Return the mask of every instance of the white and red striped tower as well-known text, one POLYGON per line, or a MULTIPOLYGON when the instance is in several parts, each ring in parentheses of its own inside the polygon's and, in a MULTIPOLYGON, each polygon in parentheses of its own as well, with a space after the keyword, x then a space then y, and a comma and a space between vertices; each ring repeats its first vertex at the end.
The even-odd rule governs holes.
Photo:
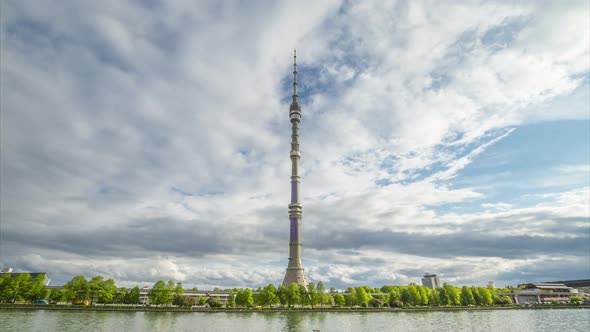
POLYGON ((292 127, 292 136, 290 156, 292 164, 291 185, 291 201, 289 205, 290 232, 289 253, 289 260, 284 279, 282 284, 286 287, 293 283, 300 285, 307 286, 307 282, 305 277, 301 259, 302 246, 301 237, 301 226, 302 206, 299 199, 299 192, 300 178, 298 174, 298 167, 300 156, 298 135, 298 126, 301 119, 301 108, 298 103, 297 84, 296 50, 294 51, 294 67, 293 96, 289 114, 292 127))

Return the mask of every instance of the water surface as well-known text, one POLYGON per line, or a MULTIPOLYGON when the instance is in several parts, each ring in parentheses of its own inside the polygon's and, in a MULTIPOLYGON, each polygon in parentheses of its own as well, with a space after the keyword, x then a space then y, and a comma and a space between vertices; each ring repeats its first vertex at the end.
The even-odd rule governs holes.
POLYGON ((301 313, 294 312, 264 313, 228 313, 224 312, 212 313, 150 312, 58 311, 42 310, 0 310, 1 331, 240 331, 311 331, 318 328, 321 332, 338 331, 479 331, 485 332, 496 331, 589 331, 590 323, 590 309, 553 309, 551 310, 500 310, 478 311, 414 312, 355 312, 351 313, 333 312, 301 313))

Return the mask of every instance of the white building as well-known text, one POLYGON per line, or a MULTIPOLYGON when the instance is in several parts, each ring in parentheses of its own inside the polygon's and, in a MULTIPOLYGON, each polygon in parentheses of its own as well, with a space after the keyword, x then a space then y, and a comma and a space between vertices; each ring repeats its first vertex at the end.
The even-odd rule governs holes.
MULTIPOLYGON (((221 304, 225 305, 231 293, 227 291, 199 291, 185 290, 182 296, 188 296, 197 299, 201 297, 210 298, 216 298, 220 300, 221 304)), ((140 304, 145 305, 150 305, 148 294, 152 289, 146 286, 146 287, 140 289, 140 304)))
POLYGON ((512 295, 514 303, 519 304, 529 304, 548 303, 555 301, 565 303, 569 302, 569 298, 572 296, 578 296, 580 295, 577 289, 574 289, 563 284, 551 283, 530 283, 525 285, 524 289, 517 291, 512 295))

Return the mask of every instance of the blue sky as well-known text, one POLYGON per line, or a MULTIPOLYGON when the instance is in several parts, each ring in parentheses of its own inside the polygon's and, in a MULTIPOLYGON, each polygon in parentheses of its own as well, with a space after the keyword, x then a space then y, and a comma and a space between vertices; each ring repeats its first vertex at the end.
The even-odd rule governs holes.
POLYGON ((437 273, 445 283, 483 285, 492 279, 500 286, 526 282, 590 277, 590 131, 589 4, 585 1, 524 1, 515 4, 503 1, 364 1, 327 1, 181 1, 93 2, 65 1, 52 5, 31 1, 3 1, 0 73, 0 139, 0 266, 25 271, 48 271, 57 285, 78 274, 107 276, 124 285, 151 284, 160 279, 171 279, 199 287, 256 287, 282 281, 288 253, 289 129, 293 47, 298 49, 299 93, 303 111, 301 127, 304 266, 309 279, 335 287, 417 283, 424 272, 437 273))

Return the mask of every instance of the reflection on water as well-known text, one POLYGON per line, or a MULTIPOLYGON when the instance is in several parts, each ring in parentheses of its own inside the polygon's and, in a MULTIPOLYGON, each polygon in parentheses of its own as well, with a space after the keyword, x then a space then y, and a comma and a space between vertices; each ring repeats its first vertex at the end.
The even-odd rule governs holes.
POLYGON ((556 309, 554 310, 500 310, 478 311, 424 312, 329 312, 302 313, 296 312, 274 313, 247 313, 241 312, 187 313, 147 312, 94 312, 90 311, 0 310, 1 331, 197 331, 276 331, 297 332, 318 329, 322 332, 337 331, 517 331, 586 331, 590 323, 590 309, 556 309))
POLYGON ((299 331, 301 326, 302 321, 304 317, 304 316, 299 313, 287 313, 281 317, 285 322, 282 331, 292 332, 299 331))

